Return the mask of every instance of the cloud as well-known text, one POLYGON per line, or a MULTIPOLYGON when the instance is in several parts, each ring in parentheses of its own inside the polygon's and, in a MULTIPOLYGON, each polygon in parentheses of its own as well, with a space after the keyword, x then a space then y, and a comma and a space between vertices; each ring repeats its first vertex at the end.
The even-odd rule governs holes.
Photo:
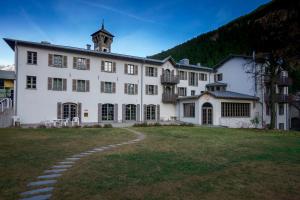
POLYGON ((46 33, 30 16, 27 11, 23 8, 21 8, 21 14, 26 21, 29 26, 43 38, 47 40, 47 41, 51 41, 49 36, 46 33))
POLYGON ((88 2, 90 1, 77 0, 82 3, 93 7, 100 8, 113 12, 118 14, 132 18, 142 22, 153 23, 157 23, 153 20, 144 18, 133 14, 129 12, 125 12, 125 11, 114 8, 100 3, 88 2))

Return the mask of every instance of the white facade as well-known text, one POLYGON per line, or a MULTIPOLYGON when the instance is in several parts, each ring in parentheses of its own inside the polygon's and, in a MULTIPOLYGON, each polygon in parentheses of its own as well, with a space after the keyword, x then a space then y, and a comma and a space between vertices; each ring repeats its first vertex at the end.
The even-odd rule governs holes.
MULTIPOLYGON (((157 60, 83 49, 65 47, 55 45, 5 39, 15 52, 16 77, 15 100, 15 113, 20 119, 21 124, 38 124, 44 121, 66 118, 65 113, 70 112, 65 110, 64 104, 72 103, 77 106, 75 116, 79 117, 82 124, 122 122, 131 121, 135 122, 152 121, 164 121, 177 120, 197 124, 204 124, 203 117, 203 105, 208 102, 211 106, 211 125, 239 128, 240 127, 253 127, 251 121, 255 116, 260 119, 259 127, 269 123, 269 117, 266 113, 264 97, 264 91, 256 87, 254 79, 245 72, 245 65, 250 59, 242 57, 232 57, 218 66, 215 70, 186 63, 182 64, 175 63, 171 57, 164 60, 157 60), (251 110, 244 116, 224 116, 221 106, 225 102, 235 104, 244 104, 240 109, 244 109, 244 105, 251 110), (59 91, 49 90, 49 77, 66 79, 66 90, 59 91), (222 73, 222 80, 216 80, 227 85, 225 91, 207 91, 207 84, 215 83, 214 76, 222 73), (49 66, 49 54, 66 57, 66 67, 57 67, 49 66), (85 92, 73 91, 73 80, 89 80, 89 89, 85 92), (89 66, 87 70, 73 69, 74 58, 79 58, 89 59, 89 66), (101 90, 101 82, 115 82, 115 93, 106 93, 101 90), (113 119, 105 120, 103 108, 105 104, 113 104, 113 119), (195 103, 194 115, 190 117, 185 116, 184 107, 185 103, 195 103), (115 72, 103 72, 102 67, 102 61, 115 63, 115 72), (128 104, 135 105, 134 120, 126 120, 127 107, 128 104), (137 94, 125 94, 125 84, 137 84, 137 94), (36 76, 36 88, 30 89, 26 87, 28 81, 27 76, 36 76), (35 52, 37 57, 37 64, 28 64, 28 52, 35 52), (130 75, 125 72, 125 65, 134 65, 137 69, 136 74, 130 75), (158 91, 153 94, 147 94, 147 85, 155 85, 158 91), (186 95, 176 100, 179 88, 186 88, 186 95), (196 74, 197 80, 193 87, 190 83, 190 73, 196 74), (149 76, 146 71, 150 67, 157 70, 157 75, 149 76), (165 83, 160 77, 170 72, 165 83), (182 79, 179 75, 180 71, 184 71, 187 77, 182 79), (171 95, 171 99, 165 100, 164 93, 171 95), (206 79, 200 78, 200 74, 205 74, 206 79), (152 105, 156 108, 152 110, 147 105, 152 105), (153 111, 153 117, 148 118, 153 111), (175 79, 170 81, 170 77, 175 79)), ((288 104, 284 103, 284 114, 278 114, 276 125, 279 129, 279 123, 283 123, 280 128, 288 129, 288 104)), ((284 92, 288 94, 287 86, 283 88, 284 92)))

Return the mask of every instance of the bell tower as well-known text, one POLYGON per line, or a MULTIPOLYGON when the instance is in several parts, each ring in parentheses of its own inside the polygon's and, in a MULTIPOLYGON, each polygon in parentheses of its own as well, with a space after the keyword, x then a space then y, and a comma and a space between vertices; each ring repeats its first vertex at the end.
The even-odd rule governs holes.
POLYGON ((92 36, 92 40, 94 44, 94 50, 98 51, 107 52, 111 52, 111 43, 112 45, 114 35, 113 35, 104 28, 104 21, 102 21, 102 24, 101 29, 91 35, 92 36))

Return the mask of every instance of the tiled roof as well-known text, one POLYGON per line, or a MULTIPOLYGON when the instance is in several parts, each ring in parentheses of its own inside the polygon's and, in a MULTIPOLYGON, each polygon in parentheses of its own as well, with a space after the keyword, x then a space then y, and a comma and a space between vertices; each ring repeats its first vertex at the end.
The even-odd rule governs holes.
POLYGON ((200 95, 192 96, 181 97, 177 98, 180 100, 183 99, 197 99, 206 94, 210 95, 216 98, 225 99, 229 99, 246 100, 259 100, 259 98, 254 96, 244 94, 230 91, 206 91, 200 95))
POLYGON ((14 71, 10 71, 0 70, 0 79, 13 80, 15 79, 15 72, 14 71))
POLYGON ((216 82, 212 83, 206 84, 206 86, 228 86, 226 85, 228 84, 219 82, 216 82))
POLYGON ((258 97, 253 96, 245 94, 229 91, 209 91, 210 94, 217 98, 234 99, 239 99, 254 100, 258 100, 258 97))
POLYGON ((101 29, 97 31, 90 35, 92 36, 99 33, 100 32, 102 32, 106 34, 112 36, 110 37, 114 37, 114 35, 112 34, 103 27, 101 29))
POLYGON ((160 65, 164 64, 165 62, 169 60, 176 68, 183 69, 187 69, 201 71, 210 71, 214 70, 212 68, 204 67, 200 67, 196 65, 183 65, 175 62, 173 58, 170 56, 166 58, 163 60, 154 59, 141 57, 115 53, 98 51, 85 49, 86 48, 80 48, 67 46, 59 45, 43 42, 35 42, 19 40, 7 38, 4 38, 4 40, 14 51, 15 49, 15 45, 16 43, 24 46, 39 47, 38 48, 50 49, 60 51, 66 51, 76 53, 91 55, 95 56, 99 56, 107 58, 123 60, 134 62, 138 62, 147 64, 160 65))

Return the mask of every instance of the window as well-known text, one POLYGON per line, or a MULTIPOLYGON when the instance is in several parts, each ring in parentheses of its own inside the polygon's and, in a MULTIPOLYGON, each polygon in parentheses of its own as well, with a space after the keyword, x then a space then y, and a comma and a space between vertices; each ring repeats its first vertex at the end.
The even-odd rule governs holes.
POLYGON ((66 79, 58 78, 50 78, 49 76, 48 81, 48 90, 50 90, 61 91, 66 90, 66 79))
POLYGON ((117 92, 115 90, 116 87, 114 82, 101 82, 101 92, 104 93, 113 93, 117 92))
POLYGON ((138 67, 131 64, 127 64, 126 66, 125 64, 125 68, 126 74, 128 74, 132 75, 136 74, 135 71, 135 67, 138 67))
POLYGON ((179 76, 180 80, 187 80, 187 72, 185 71, 179 71, 179 76))
POLYGON ((158 93, 158 86, 156 85, 146 85, 146 94, 149 95, 157 95, 158 93))
POLYGON ((218 73, 220 74, 215 75, 215 81, 222 81, 223 79, 222 73, 218 73))
POLYGON ((81 92, 89 92, 89 80, 77 80, 73 79, 73 84, 72 88, 73 86, 72 90, 74 91, 81 92))
POLYGON ((105 72, 114 73, 116 72, 116 64, 115 62, 107 61, 102 61, 101 64, 101 71, 105 72))
POLYGON ((267 103, 266 105, 266 115, 269 116, 270 114, 270 107, 267 103))
POLYGON ((78 58, 74 57, 74 66, 72 66, 76 69, 83 70, 89 70, 89 59, 83 58, 78 58))
POLYGON ((284 104, 280 104, 278 105, 279 107, 279 115, 284 115, 284 104))
POLYGON ((155 120, 156 118, 156 106, 154 105, 147 105, 146 108, 146 120, 155 120))
POLYGON ((57 67, 62 67, 63 65, 63 56, 59 55, 54 55, 53 58, 53 65, 57 67))
POLYGON ((134 95, 138 93, 138 85, 136 84, 125 83, 124 86, 124 93, 127 94, 134 95))
POLYGON ((221 105, 221 113, 222 117, 250 117, 250 103, 228 103, 222 102, 221 105))
POLYGON ((157 77, 157 68, 151 67, 146 67, 146 76, 155 77, 157 77))
POLYGON ((28 89, 36 89, 36 76, 27 76, 26 87, 28 89))
POLYGON ((195 115, 195 103, 184 103, 183 106, 184 117, 193 117, 194 119, 195 115))
POLYGON ((186 94, 187 89, 184 87, 178 87, 178 95, 181 96, 187 96, 187 92, 186 94))
POLYGON ((198 74, 193 72, 189 72, 189 85, 192 86, 197 86, 198 84, 198 74))
POLYGON ((28 51, 27 54, 27 64, 32 64, 36 65, 37 63, 37 52, 28 51))
POLYGON ((207 81, 207 74, 203 73, 199 73, 199 80, 203 81, 207 81))
POLYGON ((112 72, 112 62, 106 61, 104 63, 104 71, 107 72, 112 72))
POLYGON ((112 104, 103 104, 102 107, 102 120, 105 121, 113 121, 114 119, 114 105, 112 104))
POLYGON ((191 96, 195 96, 195 90, 191 90, 191 96))
POLYGON ((280 130, 284 130, 284 123, 279 123, 278 126, 280 130))
POLYGON ((134 120, 135 122, 136 118, 136 105, 132 104, 128 104, 127 106, 126 104, 125 111, 125 120, 134 120))

